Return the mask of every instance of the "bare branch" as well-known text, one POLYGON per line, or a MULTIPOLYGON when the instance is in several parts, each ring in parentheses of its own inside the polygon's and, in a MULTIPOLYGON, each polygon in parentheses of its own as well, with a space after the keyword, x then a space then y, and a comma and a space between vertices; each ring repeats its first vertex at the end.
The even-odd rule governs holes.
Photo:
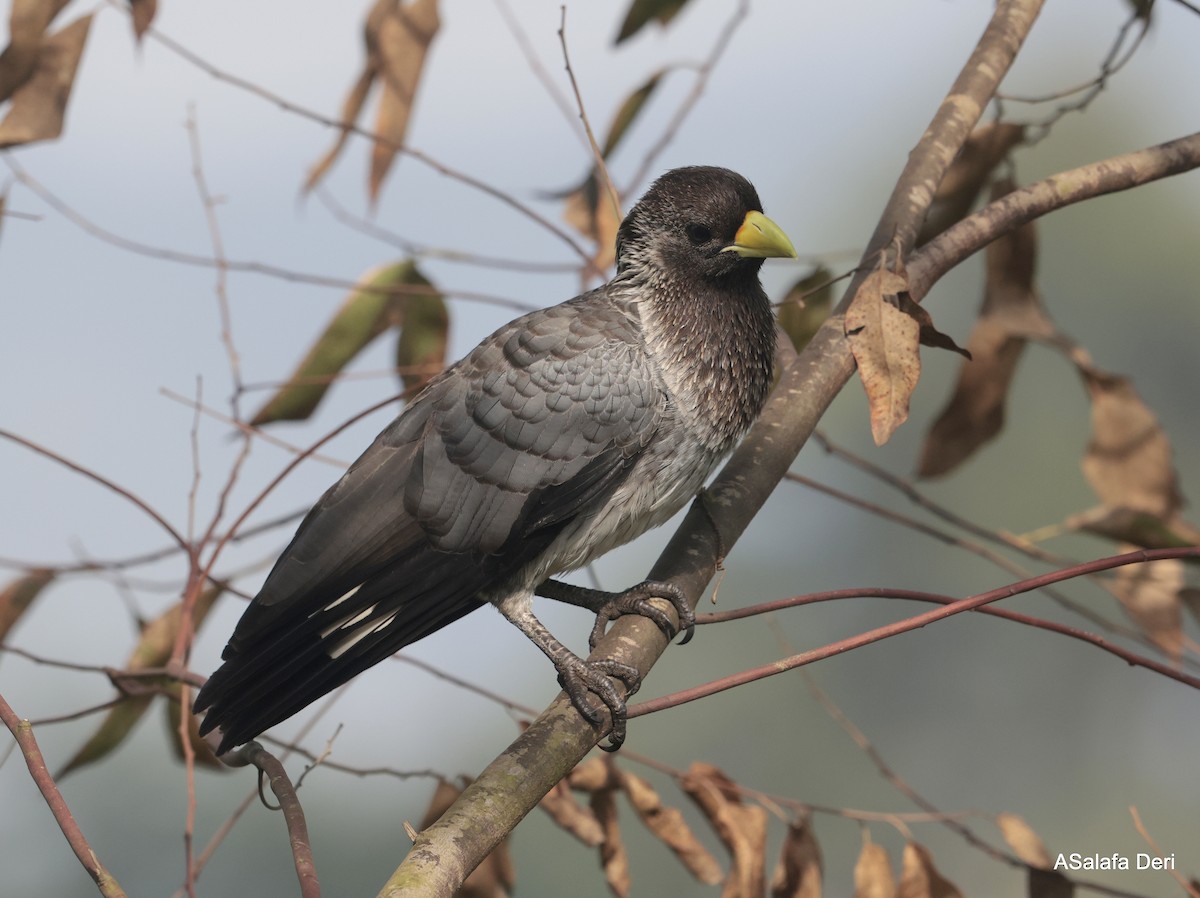
MULTIPOLYGON (((1143 550, 1100 559, 1030 578, 960 600, 951 600, 939 608, 841 640, 821 648, 802 653, 666 696, 640 703, 627 709, 630 719, 708 696, 741 685, 781 673, 922 627, 959 613, 978 609, 990 603, 1090 573, 1132 564, 1172 558, 1200 558, 1199 546, 1180 549, 1143 550)), ((1057 631, 1096 645, 1132 664, 1143 667, 1200 690, 1200 677, 1185 674, 1174 667, 1122 650, 1102 638, 1044 620, 1035 626, 1057 631)), ((896 590, 881 590, 885 594, 942 603, 947 597, 896 590)), ((776 610, 780 603, 768 603, 754 611, 776 610)), ((738 615, 748 609, 741 609, 729 615, 738 615)))
POLYGON ((13 735, 29 768, 31 777, 46 801, 68 843, 84 868, 96 883, 101 894, 109 898, 125 898, 126 894, 118 882, 99 860, 74 819, 46 764, 36 740, 30 723, 19 718, 0 694, 0 717, 13 735))

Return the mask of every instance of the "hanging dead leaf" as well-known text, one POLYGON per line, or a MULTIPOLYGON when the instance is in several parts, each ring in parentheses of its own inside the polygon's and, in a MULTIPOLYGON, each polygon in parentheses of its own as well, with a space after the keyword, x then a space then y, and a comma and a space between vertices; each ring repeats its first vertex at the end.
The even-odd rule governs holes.
POLYGON ((1048 869, 1051 867, 1051 860, 1041 839, 1019 815, 1002 813, 996 816, 995 821, 1005 841, 1019 859, 1032 867, 1048 869))
POLYGON ((45 587, 55 580, 55 573, 48 569, 34 569, 24 575, 9 582, 0 593, 0 643, 4 642, 8 633, 24 614, 45 587))
POLYGON ((882 257, 880 267, 866 278, 846 313, 844 326, 869 403, 872 435, 877 445, 882 445, 907 418, 910 398, 920 375, 920 324, 910 315, 900 309, 898 296, 908 292, 907 280, 904 274, 884 269, 882 257))
POLYGON ((366 62, 342 104, 339 133, 332 147, 310 169, 304 185, 305 192, 311 191, 325 176, 345 146, 351 129, 357 123, 373 86, 380 80, 382 86, 374 133, 380 138, 373 143, 368 187, 371 204, 376 203, 383 182, 405 137, 428 50, 440 26, 437 0, 376 0, 366 19, 364 30, 366 62))
MULTIPOLYGON (((178 706, 178 686, 174 680, 166 676, 149 680, 139 678, 123 683, 118 679, 114 681, 123 688, 131 690, 108 713, 95 732, 58 773, 59 777, 103 758, 123 743, 158 693, 175 692, 175 702, 178 706)), ((126 662, 124 669, 130 671, 161 667, 171 658, 181 621, 182 602, 178 602, 143 628, 136 646, 126 662)), ((224 590, 220 586, 209 586, 198 596, 192 611, 192 627, 198 628, 224 590)))
POLYGON ((629 772, 620 771, 618 775, 619 781, 640 819, 650 832, 670 849, 697 880, 708 885, 714 885, 721 882, 724 875, 719 863, 701 843, 689 827, 678 809, 664 806, 659 795, 648 781, 629 772))
POLYGON ((967 347, 973 358, 961 366, 955 390, 948 403, 929 430, 917 468, 918 476, 924 478, 941 476, 956 468, 1001 431, 1004 423, 1006 399, 1016 367, 1026 345, 1026 340, 1011 336, 1002 324, 990 319, 980 319, 970 337, 967 347))
MULTIPOLYGON (((512 893, 515 882, 515 874, 506 836, 466 879, 455 894, 456 898, 505 898, 512 893)), ((422 830, 433 824, 447 811, 463 791, 452 782, 440 780, 420 824, 422 830)), ((464 778, 464 785, 469 784, 469 778, 464 778)))
POLYGON ((377 67, 372 56, 368 61, 343 102, 340 120, 341 128, 334 144, 310 169, 303 188, 304 193, 310 192, 325 177, 347 142, 350 134, 350 127, 357 122, 378 72, 377 67))
POLYGON ((382 91, 374 131, 379 138, 373 146, 369 182, 369 194, 372 204, 377 202, 380 189, 398 150, 403 145, 427 51, 440 25, 436 0, 413 0, 409 3, 394 2, 388 13, 381 17, 375 40, 382 91))
POLYGON ((559 826, 588 846, 594 847, 600 845, 604 839, 603 830, 592 812, 577 802, 565 779, 559 782, 544 796, 539 805, 559 826))
POLYGON ((0 125, 0 149, 58 137, 62 131, 65 111, 93 17, 87 14, 54 34, 41 40, 32 72, 14 88, 8 111, 0 125))
POLYGON ((979 194, 996 168, 1024 138, 1025 126, 994 121, 978 128, 970 135, 939 185, 927 216, 916 241, 917 246, 924 244, 961 219, 971 210, 979 194))
POLYGON ((603 758, 593 756, 580 763, 568 774, 567 781, 572 788, 587 792, 593 792, 615 786, 613 767, 603 758))
POLYGON ((152 23, 157 11, 157 0, 130 0, 130 9, 135 36, 139 42, 152 23))
POLYGON ((601 862, 607 883, 611 891, 620 898, 627 898, 631 885, 627 852, 624 846, 618 822, 615 785, 592 792, 590 798, 590 809, 603 830, 604 838, 599 848, 601 862))
POLYGON ((36 67, 44 33, 51 22, 70 0, 13 0, 10 10, 9 23, 9 43, 0 55, 0 102, 9 99, 18 87, 28 79, 36 67))
POLYGON ((853 898, 896 898, 896 884, 887 851, 880 845, 872 841, 868 830, 863 829, 863 845, 854 870, 855 893, 853 898))
POLYGON ((810 819, 806 817, 790 823, 781 851, 780 859, 772 880, 771 898, 821 898, 823 861, 821 851, 814 834, 810 819))
POLYGON ((952 883, 945 879, 935 867, 931 854, 926 847, 917 842, 909 841, 905 846, 902 863, 902 871, 897 893, 898 898, 962 898, 962 894, 952 883))
MULTIPOLYGON (((429 295, 412 295, 404 298, 402 305, 403 324, 400 331, 396 353, 396 365, 405 389, 414 394, 445 367, 449 324, 449 314, 442 295, 436 293, 429 295)), ((430 283, 414 269, 409 283, 433 287, 430 283)))
POLYGON ((593 242, 595 247, 592 262, 600 269, 607 269, 614 263, 616 238, 620 220, 606 189, 602 187, 598 178, 592 172, 581 186, 567 195, 563 215, 564 221, 593 242))
POLYGON ((681 781, 681 788, 696 804, 712 825, 717 836, 731 853, 731 866, 725 881, 721 898, 760 898, 765 888, 767 813, 761 806, 743 804, 735 783, 716 766, 694 761, 681 781))
MULTIPOLYGON (((970 360, 962 365, 954 393, 928 433, 918 466, 919 477, 934 477, 949 473, 1000 432, 1004 423, 1006 398, 1028 337, 1047 339, 1057 336, 1056 328, 1046 315, 1034 283, 1036 264, 1036 229, 1032 222, 993 242, 987 249, 986 283, 980 316, 968 342, 970 360)), ((996 183, 991 198, 996 199, 1016 188, 1011 179, 996 183)), ((1059 342, 1070 342, 1058 335, 1059 342)))
MULTIPOLYGON (((1125 566, 1115 569, 1111 589, 1130 617, 1155 644, 1172 659, 1177 661, 1181 658, 1183 649, 1182 591, 1185 587, 1183 563, 1176 558, 1125 566)), ((1125 545, 1119 551, 1130 551, 1137 547, 1125 545)))
POLYGON ((814 271, 794 284, 778 305, 777 316, 779 324, 789 336, 796 351, 801 351, 829 315, 833 300, 832 272, 824 266, 818 266, 814 271))
POLYGON ((606 160, 616 148, 643 109, 666 71, 660 70, 653 74, 627 97, 619 108, 609 128, 601 153, 606 160))
POLYGON ((1106 506, 1146 512, 1167 520, 1181 508, 1182 501, 1169 440, 1154 414, 1144 403, 1133 386, 1126 378, 1089 368, 1080 368, 1091 399, 1091 438, 1082 464, 1083 472, 1091 487, 1106 506))
POLYGON ((1029 898, 1073 898, 1074 892, 1074 884, 1059 871, 1030 868, 1028 872, 1028 892, 1029 898))
MULTIPOLYGON (((352 360, 382 332, 403 322, 409 295, 400 293, 397 288, 411 286, 418 295, 430 285, 410 260, 369 271, 338 310, 289 379, 251 419, 251 425, 258 426, 281 420, 304 420, 312 414, 336 377, 352 360)), ((435 309, 440 297, 430 296, 431 307, 435 309)))
POLYGON ((632 0, 631 4, 614 43, 619 44, 635 34, 651 21, 656 20, 665 27, 682 9, 688 0, 632 0))

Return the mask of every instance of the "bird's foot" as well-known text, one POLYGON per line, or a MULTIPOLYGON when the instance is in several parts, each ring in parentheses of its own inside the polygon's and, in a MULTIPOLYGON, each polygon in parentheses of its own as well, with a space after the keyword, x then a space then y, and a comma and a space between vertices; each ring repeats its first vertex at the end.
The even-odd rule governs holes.
POLYGON ((587 661, 570 654, 558 663, 559 682, 580 714, 592 725, 598 727, 604 722, 602 710, 594 706, 589 697, 589 693, 596 695, 607 709, 612 722, 608 743, 599 745, 604 751, 616 751, 626 739, 626 702, 614 686, 613 679, 619 680, 625 687, 627 696, 634 694, 641 685, 641 676, 635 667, 610 659, 587 661))
POLYGON ((654 623, 666 636, 668 640, 672 639, 680 632, 685 633, 680 644, 686 644, 693 636, 695 625, 695 614, 682 590, 673 584, 661 581, 646 580, 620 593, 606 594, 609 598, 595 607, 596 619, 589 638, 589 645, 592 650, 604 635, 609 622, 627 614, 634 614, 645 617, 654 623), (652 599, 660 599, 670 603, 675 610, 679 621, 678 628, 667 612, 653 603, 652 599))

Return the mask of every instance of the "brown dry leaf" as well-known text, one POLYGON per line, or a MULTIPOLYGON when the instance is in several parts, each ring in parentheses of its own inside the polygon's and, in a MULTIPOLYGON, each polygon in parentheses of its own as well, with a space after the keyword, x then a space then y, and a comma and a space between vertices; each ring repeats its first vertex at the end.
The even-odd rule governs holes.
POLYGON ((580 763, 568 774, 567 781, 572 788, 587 792, 593 792, 613 787, 615 783, 612 765, 603 758, 593 756, 580 763))
POLYGON ((131 14, 135 37, 140 41, 152 23, 157 11, 157 0, 130 0, 131 14))
POLYGON ((971 209, 976 199, 994 170, 1024 138, 1025 129, 1022 125, 994 122, 978 128, 970 135, 939 185, 928 214, 916 241, 916 245, 920 246, 963 218, 971 209))
POLYGON ((653 74, 639 87, 628 96, 618 110, 610 127, 601 152, 602 158, 607 159, 621 141, 654 92, 666 70, 659 70, 653 74))
POLYGON ((413 0, 407 4, 396 2, 380 20, 374 42, 378 55, 378 68, 382 91, 376 119, 375 132, 381 139, 376 141, 372 150, 369 184, 369 196, 373 204, 377 202, 381 186, 399 148, 403 145, 427 51, 440 26, 437 0, 413 0))
MULTIPOLYGON (((410 296, 395 292, 397 287, 408 286, 424 289, 430 285, 410 260, 369 271, 338 310, 291 376, 251 419, 251 425, 258 426, 280 420, 304 420, 313 413, 336 377, 366 346, 387 329, 402 324, 410 296)), ((435 307, 441 300, 440 296, 429 296, 435 307)))
POLYGON ((1106 506, 1146 512, 1168 520, 1181 508, 1182 500, 1172 459, 1172 447, 1156 416, 1144 403, 1133 386, 1126 378, 1092 369, 1080 369, 1091 397, 1091 438, 1082 464, 1083 472, 1093 490, 1106 506))
POLYGON ((760 898, 765 888, 767 813, 761 806, 743 804, 735 784, 724 772, 714 766, 694 761, 681 781, 681 787, 696 804, 712 825, 716 834, 729 851, 732 863, 722 891, 722 898, 760 898))
POLYGON ((342 112, 340 117, 341 129, 332 147, 310 169, 303 188, 304 193, 310 192, 322 180, 339 156, 347 141, 350 133, 349 128, 357 122, 378 72, 377 68, 373 60, 369 59, 343 102, 342 112))
POLYGON ((833 300, 832 272, 824 266, 818 266, 814 271, 794 284, 780 302, 777 311, 778 323, 788 335, 797 352, 803 349, 829 315, 833 300))
POLYGON ((863 829, 863 845, 854 870, 855 893, 853 898, 896 898, 896 885, 890 861, 886 849, 871 840, 869 831, 863 829))
POLYGON ((9 24, 9 44, 0 55, 0 103, 8 99, 20 85, 24 83, 33 72, 37 62, 43 36, 50 23, 70 0, 13 0, 10 11, 9 24))
MULTIPOLYGON (((122 744, 158 693, 175 691, 174 703, 178 706, 178 686, 173 680, 165 677, 152 681, 140 679, 127 681, 120 686, 131 691, 110 710, 94 733, 56 775, 60 777, 74 770, 103 758, 122 744)), ((171 657, 181 620, 182 602, 178 602, 143 628, 137 644, 126 662, 124 669, 131 671, 162 667, 171 657)), ((199 627, 223 591, 222 587, 210 586, 201 593, 193 606, 192 617, 193 630, 199 627)))
POLYGON ((62 131, 65 111, 93 16, 87 14, 52 35, 41 39, 33 69, 13 90, 11 104, 0 126, 0 149, 58 137, 62 131))
POLYGON ((544 796, 539 805, 559 826, 588 846, 594 847, 600 845, 604 839, 603 830, 592 812, 578 803, 565 779, 560 781, 544 796))
POLYGON ((925 846, 910 840, 904 848, 901 877, 897 893, 898 898, 962 898, 962 894, 952 883, 945 879, 935 867, 931 854, 925 846))
MULTIPOLYGON (((506 836, 466 879, 455 894, 456 898, 506 898, 511 894, 515 881, 515 871, 512 864, 506 836)), ((441 780, 437 786, 421 823, 421 829, 427 828, 439 819, 463 791, 449 781, 441 780)))
POLYGON ((28 609, 43 589, 55 579, 55 573, 48 569, 34 569, 24 575, 9 582, 0 593, 0 643, 3 643, 8 633, 28 609))
POLYGON ((566 196, 563 217, 565 222, 594 243, 595 251, 591 261, 602 271, 614 264, 616 237, 620 221, 607 190, 593 172, 581 186, 566 196))
POLYGON ((652 20, 656 20, 664 27, 681 11, 687 0, 632 0, 614 43, 619 44, 636 33, 652 20))
POLYGON ((820 898, 822 891, 822 854, 814 834, 810 819, 806 818, 791 822, 781 850, 781 855, 772 882, 771 898, 820 898))
POLYGON ((713 885, 720 883, 724 876, 718 861, 700 842, 686 823, 681 812, 676 808, 663 806, 659 795, 648 781, 632 773, 620 771, 618 777, 621 785, 642 822, 652 834, 666 844, 695 878, 702 883, 713 885))
POLYGON ((1028 892, 1029 898, 1071 898, 1074 894, 1074 884, 1059 871, 1036 869, 1031 868, 1028 872, 1028 892))
POLYGON ((369 196, 373 204, 377 201, 380 188, 399 148, 403 143, 428 49, 440 26, 437 0, 376 0, 365 21, 366 62, 343 102, 340 119, 341 129, 332 147, 311 168, 304 184, 304 192, 310 191, 323 179, 346 145, 350 129, 356 123, 377 80, 382 81, 382 93, 378 108, 375 132, 380 138, 373 146, 369 182, 369 196))
POLYGON ((1041 839, 1022 817, 1013 814, 1001 813, 994 819, 1005 841, 1019 859, 1032 867, 1047 869, 1051 868, 1051 860, 1041 839))
POLYGON ((590 798, 590 809, 600 824, 604 833, 604 840, 599 847, 601 863, 610 890, 620 898, 627 898, 631 885, 627 853, 624 846, 618 823, 615 787, 608 787, 592 792, 590 798))
MULTIPOLYGON (((1172 659, 1177 661, 1181 658, 1184 644, 1182 604, 1182 592, 1185 587, 1183 563, 1178 558, 1124 566, 1115 570, 1111 589, 1130 617, 1157 646, 1172 659)), ((1137 547, 1125 545, 1120 548, 1122 552, 1131 551, 1137 547)))
MULTIPOLYGON (((928 433, 918 466, 918 477, 939 476, 950 472, 998 434, 1004 425, 1006 397, 1028 337, 1062 339, 1045 312, 1035 286, 1037 234, 1032 222, 993 242, 986 250, 986 283, 980 316, 967 344, 971 359, 962 365, 953 396, 928 433)), ((991 197, 995 200, 1015 188, 1009 179, 996 184, 991 197)))
POLYGON ((899 295, 908 292, 907 280, 904 274, 884 269, 882 257, 880 267, 866 278, 846 314, 844 326, 869 403, 872 435, 877 445, 882 445, 907 418, 910 398, 920 376, 920 324, 899 308, 899 295))

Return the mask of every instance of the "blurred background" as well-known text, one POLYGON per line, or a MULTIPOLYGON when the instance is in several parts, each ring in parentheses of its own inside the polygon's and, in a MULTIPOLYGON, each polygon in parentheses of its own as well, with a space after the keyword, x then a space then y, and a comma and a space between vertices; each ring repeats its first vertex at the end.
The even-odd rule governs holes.
MULTIPOLYGON (((122 484, 186 533, 195 466, 195 528, 208 526, 241 446, 228 424, 194 412, 190 399, 226 414, 232 386, 212 269, 131 250, 122 241, 204 257, 213 252, 185 122, 193 118, 226 258, 349 282, 406 254, 342 221, 322 196, 300 194, 306 172, 335 139, 334 131, 194 66, 152 37, 137 45, 121 8, 98 7, 61 138, 4 156, 59 201, 58 207, 0 160, 9 213, 0 232, 0 425, 122 484)), ((1000 846, 990 814, 1019 813, 1055 853, 1135 854, 1149 849, 1130 820, 1130 805, 1185 875, 1200 875, 1197 695, 1187 687, 1046 631, 964 615, 809 667, 809 673, 911 786, 1000 846)), ((762 280, 776 300, 819 259, 839 273, 853 265, 903 164, 993 11, 986 0, 854 0, 845 4, 756 0, 650 174, 683 164, 720 164, 744 173, 803 255, 802 263, 767 263, 762 280)), ((1191 174, 1060 211, 1039 223, 1039 286, 1051 316, 1108 370, 1128 374, 1171 438, 1185 496, 1200 495, 1197 338, 1200 333, 1200 176, 1191 174)), ((444 2, 406 140, 425 154, 561 221, 562 202, 547 195, 575 187, 592 166, 576 126, 541 81, 566 97, 557 1, 444 2)), ((888 813, 912 811, 793 673, 634 721, 620 763, 652 780, 670 805, 689 805, 670 779, 625 756, 637 753, 679 770, 698 760, 718 765, 738 784, 815 805, 888 813)), ((372 211, 366 192, 368 144, 354 137, 322 188, 337 206, 422 246, 549 264, 552 272, 505 270, 427 254, 420 268, 449 297, 451 359, 515 314, 491 296, 535 309, 579 292, 578 257, 560 240, 499 201, 412 158, 398 158, 372 211)), ((782 485, 725 562, 718 609, 842 586, 888 586, 969 595, 1015 579, 976 556, 791 483, 782 485)), ((1087 399, 1075 371, 1057 354, 1032 346, 1014 382, 1006 431, 953 476, 922 486, 930 497, 989 529, 1035 532, 1097 503, 1078 467, 1089 431, 1087 399)), ((514 716, 497 704, 397 661, 359 676, 304 740, 352 768, 476 775, 517 733, 514 716)), ((363 6, 165 2, 154 26, 223 72, 333 119, 360 68, 363 6)), ((170 895, 182 884, 187 783, 169 744, 161 698, 118 751, 62 779, 63 794, 95 851, 131 895, 170 895)), ((1191 133, 1200 104, 1200 15, 1164 0, 1140 50, 1085 111, 1064 114, 1043 141, 1016 154, 1019 182, 1191 133)), ((21 567, 129 558, 167 546, 167 536, 133 504, 28 450, 0 440, 0 552, 11 580, 21 567)), ((374 894, 408 850, 403 821, 419 824, 435 782, 430 776, 356 775, 318 768, 300 791, 327 895, 374 894)), ((137 638, 137 624, 177 602, 187 563, 178 554, 119 572, 65 577, 48 588, 6 641, 47 659, 122 667, 137 638)), ((593 126, 604 132, 624 99, 663 65, 705 62, 730 22, 734 4, 693 0, 666 29, 654 24, 614 47, 626 4, 566 4, 566 29, 574 72, 593 126)), ((669 649, 638 697, 668 693, 925 610, 857 599, 701 629, 688 647, 669 649)), ((233 270, 225 287, 244 384, 274 386, 286 378, 346 295, 346 288, 233 270)), ((6 898, 95 895, 14 750, 0 767, 0 857, 6 898)), ((515 629, 486 608, 413 647, 412 656, 534 709, 558 692, 551 668, 515 629)), ((1131 7, 1117 0, 1049 3, 1004 89, 1013 94, 1046 94, 1093 79, 1131 7)), ((949 352, 927 352, 909 423, 882 449, 872 445, 862 388, 850 383, 821 425, 831 439, 896 474, 910 476, 929 424, 948 398, 961 361, 949 352)), ((283 819, 255 803, 202 873, 198 895, 296 893, 283 819)), ((512 839, 518 895, 608 895, 595 855, 534 810, 512 839)), ((39 721, 108 701, 113 692, 105 677, 0 654, 0 690, 19 715, 39 721)), ((356 361, 308 422, 273 426, 281 440, 302 447, 397 390, 388 335, 356 361)), ((693 69, 668 73, 609 163, 627 209, 647 184, 628 184, 697 82, 693 69)), ((940 825, 908 825, 963 893, 984 898, 1022 893, 1025 874, 988 858, 940 825)), ((622 809, 634 895, 718 893, 697 883, 622 809)), ((947 276, 925 303, 940 329, 965 344, 982 294, 981 258, 947 276)), ((797 472, 903 513, 921 513, 892 489, 810 444, 794 466, 797 472)), ((198 771, 196 846, 200 848, 255 785, 253 773, 198 771)), ((816 814, 828 895, 850 894, 861 824, 833 813, 816 814)), ((304 509, 339 475, 338 464, 308 460, 272 491, 249 525, 304 509)), ((251 594, 292 532, 290 524, 229 548, 217 568, 251 594)), ((258 439, 226 500, 226 527, 293 457, 286 448, 258 439)), ((603 559, 596 574, 611 589, 641 580, 671 533, 670 525, 603 559)), ((200 630, 189 666, 211 672, 244 603, 226 594, 200 630)), ((99 725, 97 715, 36 728, 51 771, 59 769, 99 725)), ((397 411, 393 405, 347 428, 320 452, 348 464, 397 411)), ((1179 895, 1169 875, 1132 872, 1086 876, 1135 895, 1179 895)), ((589 616, 545 602, 537 610, 548 627, 576 649, 585 647, 589 616)), ((1080 581, 1062 591, 1113 622, 1124 618, 1109 594, 1080 581)), ((1060 535, 1047 548, 1081 560, 1117 551, 1100 539, 1060 535)), ((1082 625, 1036 593, 1005 606, 1082 625)), ((1011 121, 1043 122, 1062 102, 1005 105, 1011 121)), ((875 822, 870 836, 899 858, 901 828, 875 822)), ((312 709, 276 729, 286 739, 312 718, 312 709)), ((768 855, 772 865, 785 827, 773 821, 768 855)), ((94 8, 70 2, 54 27, 94 8)), ((241 400, 252 411, 271 394, 262 388, 241 400)))

